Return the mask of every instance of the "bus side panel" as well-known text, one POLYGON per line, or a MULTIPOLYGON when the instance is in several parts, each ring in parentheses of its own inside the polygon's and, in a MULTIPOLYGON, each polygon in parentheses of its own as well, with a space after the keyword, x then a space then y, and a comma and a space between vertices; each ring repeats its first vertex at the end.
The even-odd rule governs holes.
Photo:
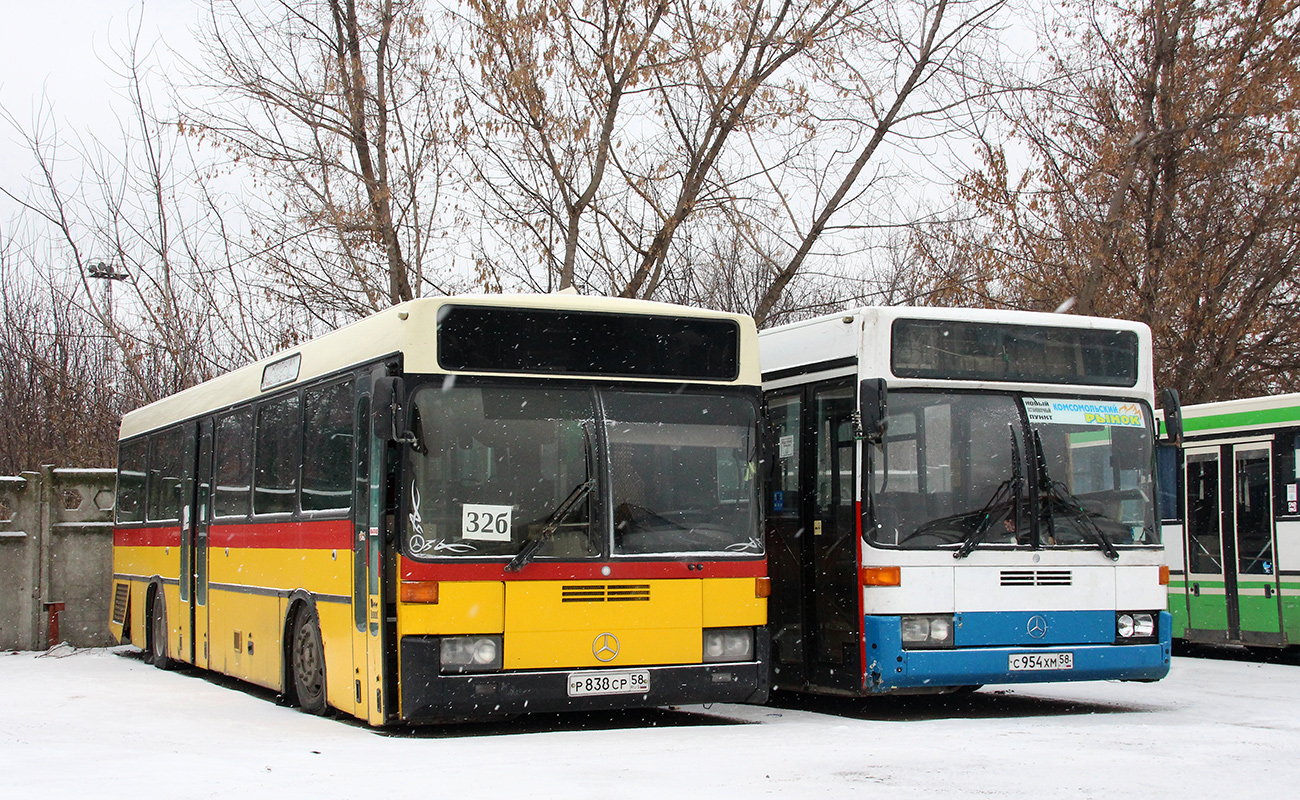
POLYGON ((1187 584, 1183 576, 1171 579, 1169 586, 1168 602, 1167 606, 1172 620, 1172 638, 1177 639, 1185 639, 1189 622, 1187 590, 1187 584))
MULTIPOLYGON (((351 551, 334 549, 230 547, 214 547, 210 555, 209 613, 212 668, 269 688, 284 690, 285 665, 283 659, 288 631, 289 594, 301 589, 314 596, 325 654, 329 697, 339 697, 345 708, 351 708, 353 695, 351 628, 351 551)), ((273 538, 277 530, 268 524, 262 533, 241 533, 242 536, 273 538)), ((214 527, 214 540, 231 535, 214 527)), ((314 523, 315 529, 338 523, 314 523)))
MULTIPOLYGON (((357 713, 357 694, 354 673, 352 641, 353 617, 351 603, 317 597, 316 608, 321 631, 325 662, 326 694, 328 703, 352 715, 357 713)), ((345 560, 340 553, 340 561, 345 560)))
POLYGON ((208 595, 211 606, 210 643, 211 669, 272 689, 282 690, 280 670, 282 641, 280 629, 284 603, 277 594, 258 594, 248 591, 235 591, 213 587, 208 595))
POLYGON ((1293 645, 1300 644, 1300 520, 1280 520, 1276 523, 1277 559, 1277 567, 1280 577, 1280 586, 1282 621, 1282 629, 1288 644, 1293 645))
POLYGON ((1189 626, 1187 587, 1184 553, 1184 527, 1180 524, 1165 523, 1162 527, 1162 540, 1165 546, 1166 560, 1170 575, 1168 588, 1167 607, 1173 621, 1172 633, 1173 639, 1186 639, 1186 631, 1189 626))
POLYGON ((1284 576, 1281 585, 1282 629, 1288 645, 1294 645, 1300 642, 1300 578, 1284 576))
POLYGON ((177 582, 179 574, 179 528, 158 528, 148 529, 134 528, 115 532, 114 574, 130 576, 127 629, 130 638, 122 641, 144 649, 147 645, 148 609, 148 592, 150 579, 157 575, 171 591, 165 592, 169 637, 169 654, 178 658, 182 651, 178 647, 180 615, 184 612, 180 608, 177 582))

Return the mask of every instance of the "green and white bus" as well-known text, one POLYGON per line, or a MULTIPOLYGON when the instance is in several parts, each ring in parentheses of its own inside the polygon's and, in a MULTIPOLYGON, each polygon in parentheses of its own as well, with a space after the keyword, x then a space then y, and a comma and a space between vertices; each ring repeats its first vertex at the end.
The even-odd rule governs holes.
POLYGON ((1164 444, 1159 455, 1162 493, 1161 508, 1171 576, 1169 598, 1175 638, 1197 643, 1244 645, 1250 647, 1288 647, 1300 639, 1300 393, 1185 406, 1182 410, 1184 434, 1181 447, 1164 444))

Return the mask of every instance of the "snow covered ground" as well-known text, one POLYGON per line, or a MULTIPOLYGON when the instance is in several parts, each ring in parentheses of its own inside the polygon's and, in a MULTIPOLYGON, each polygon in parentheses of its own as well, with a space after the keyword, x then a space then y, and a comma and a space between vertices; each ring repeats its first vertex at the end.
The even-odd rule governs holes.
POLYGON ((768 708, 732 705, 620 714, 547 716, 504 723, 395 732, 371 730, 343 720, 315 718, 275 704, 271 694, 199 672, 160 672, 131 655, 103 650, 0 654, 0 797, 156 797, 335 798, 674 798, 835 797, 892 798, 1184 798, 1288 795, 1300 782, 1300 666, 1176 657, 1170 678, 1156 684, 1106 683, 991 689, 964 698, 912 698, 863 701, 780 699, 768 708))

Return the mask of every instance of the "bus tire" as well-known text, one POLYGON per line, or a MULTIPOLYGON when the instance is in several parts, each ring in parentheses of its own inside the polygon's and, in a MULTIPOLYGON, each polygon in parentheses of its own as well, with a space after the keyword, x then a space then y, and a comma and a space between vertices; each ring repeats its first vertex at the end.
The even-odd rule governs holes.
POLYGON ((323 715, 327 709, 325 686, 323 646, 317 616, 311 607, 304 605, 295 616, 290 647, 291 672, 294 690, 298 705, 304 712, 317 715, 323 715))
POLYGON ((165 670, 173 669, 173 662, 167 654, 168 630, 166 616, 165 602, 160 588, 151 594, 148 606, 148 624, 147 628, 148 660, 157 668, 165 670))

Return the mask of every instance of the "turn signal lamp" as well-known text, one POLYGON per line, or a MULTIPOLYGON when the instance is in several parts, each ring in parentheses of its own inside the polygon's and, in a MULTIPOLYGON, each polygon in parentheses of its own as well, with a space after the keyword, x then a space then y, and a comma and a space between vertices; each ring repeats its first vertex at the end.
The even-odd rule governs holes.
POLYGON ((400 598, 403 603, 416 603, 437 604, 439 600, 439 584, 435 581, 402 581, 400 588, 400 598))
POLYGON ((897 566, 887 566, 885 567, 867 567, 862 570, 862 583, 866 586, 901 586, 901 568, 897 566))
POLYGON ((1166 565, 1162 565, 1159 569, 1159 584, 1163 586, 1168 586, 1170 582, 1170 568, 1166 565))
POLYGON ((771 591, 771 581, 770 577, 757 577, 755 586, 756 598, 765 598, 770 597, 771 591))

